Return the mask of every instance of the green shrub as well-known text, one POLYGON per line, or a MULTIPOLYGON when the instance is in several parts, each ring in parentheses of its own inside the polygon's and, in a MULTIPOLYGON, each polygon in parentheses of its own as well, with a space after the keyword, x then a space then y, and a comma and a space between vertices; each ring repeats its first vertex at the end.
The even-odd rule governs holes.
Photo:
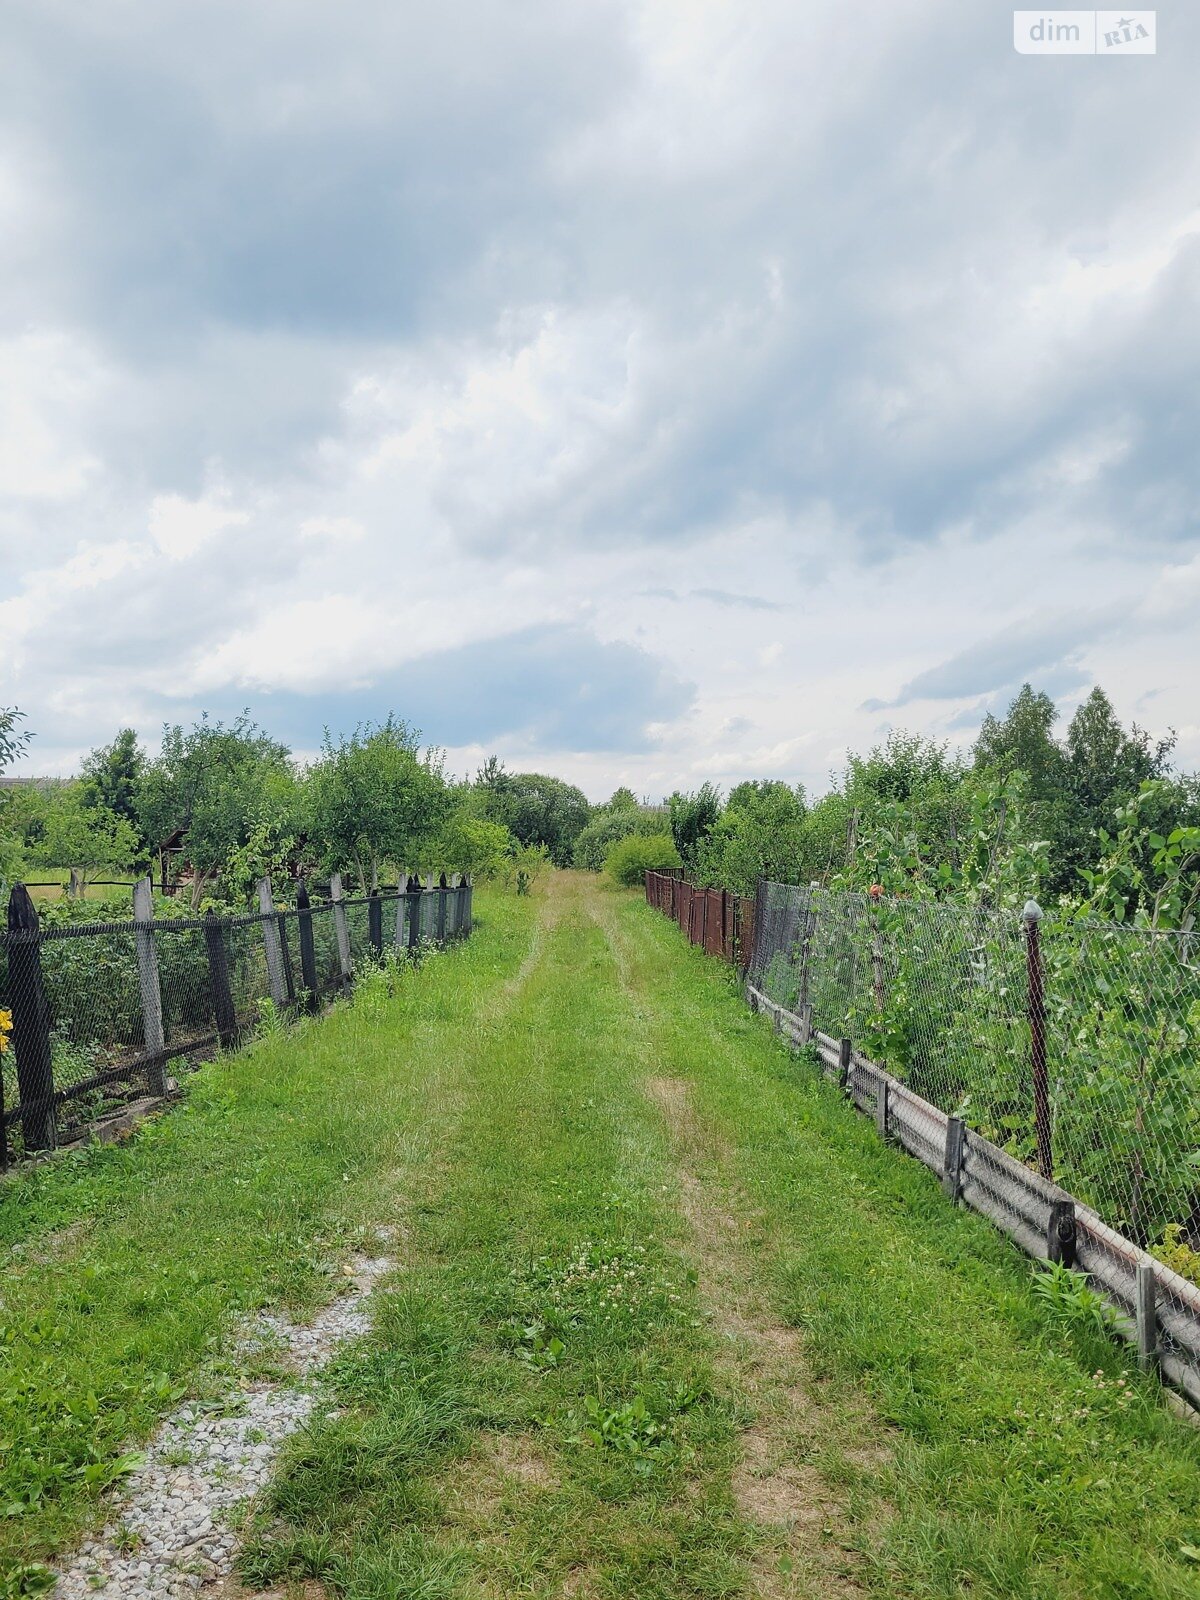
POLYGON ((664 831, 664 816, 640 811, 636 806, 616 806, 598 813, 581 831, 576 840, 573 851, 573 864, 577 868, 598 872, 604 869, 609 852, 616 843, 631 836, 661 836, 664 831))
POLYGON ((610 875, 622 886, 633 887, 643 882, 645 872, 679 867, 681 862, 672 838, 664 833, 650 836, 632 835, 614 844, 607 855, 605 866, 610 875))

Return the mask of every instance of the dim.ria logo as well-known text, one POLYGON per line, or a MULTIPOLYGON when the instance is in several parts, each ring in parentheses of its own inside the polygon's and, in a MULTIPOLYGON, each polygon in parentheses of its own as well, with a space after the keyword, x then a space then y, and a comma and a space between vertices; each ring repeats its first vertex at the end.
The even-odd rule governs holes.
POLYGON ((1156 13, 1152 11, 1063 11, 1059 12, 1017 11, 1014 15, 1014 46, 1020 54, 1146 55, 1156 53, 1156 13))

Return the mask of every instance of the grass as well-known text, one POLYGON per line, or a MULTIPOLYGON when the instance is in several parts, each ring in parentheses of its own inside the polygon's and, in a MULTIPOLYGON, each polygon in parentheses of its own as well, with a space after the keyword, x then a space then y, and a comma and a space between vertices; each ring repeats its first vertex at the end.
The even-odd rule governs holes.
POLYGON ((328 1378, 334 1400, 291 1445, 245 1532, 243 1579, 251 1591, 312 1579, 349 1600, 486 1596, 958 1595, 1155 1600, 1200 1593, 1200 1436, 1176 1420, 1066 1295, 1036 1294, 1028 1265, 981 1220, 947 1206, 925 1170, 890 1149, 744 1007, 728 974, 637 899, 577 875, 555 875, 532 901, 483 894, 474 939, 388 988, 372 980, 349 1008, 201 1070, 185 1106, 122 1149, 92 1151, 18 1180, 0 1195, 0 1240, 10 1252, 0 1312, 0 1537, 7 1568, 54 1553, 101 1515, 105 1484, 179 1393, 227 1383, 227 1332, 238 1313, 277 1301, 297 1314, 331 1294, 342 1260, 381 1224, 393 1228, 397 1271, 376 1297, 374 1331, 339 1355, 328 1378))
MULTIPOLYGON (((28 877, 34 881, 28 885, 31 897, 35 902, 54 900, 66 895, 70 877, 70 867, 32 867, 28 867, 28 877)), ((136 878, 125 869, 104 868, 95 870, 93 875, 98 882, 89 881, 84 890, 82 898, 90 900, 104 900, 119 894, 122 888, 132 888, 136 878)))

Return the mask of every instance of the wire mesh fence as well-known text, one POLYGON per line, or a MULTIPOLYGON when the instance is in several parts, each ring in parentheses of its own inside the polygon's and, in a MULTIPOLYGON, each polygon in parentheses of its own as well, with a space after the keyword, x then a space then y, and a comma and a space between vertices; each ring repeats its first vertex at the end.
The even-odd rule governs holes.
POLYGON ((755 984, 776 1003, 811 1015, 814 1027, 846 1038, 920 1095, 1093 1207, 1108 1223, 1142 1245, 1158 1241, 1169 1227, 1190 1238, 1200 1226, 1200 947, 1196 936, 1031 914, 1022 918, 974 908, 860 896, 817 888, 764 884, 759 894, 752 975, 755 984))
MULTIPOLYGON (((1043 915, 1031 902, 1021 917, 961 906, 891 899, 763 882, 754 901, 754 930, 741 948, 749 999, 794 1046, 813 1048, 825 1074, 893 1140, 939 1175, 946 1193, 988 1216, 1033 1256, 1083 1268, 1114 1309, 1116 1330, 1200 1409, 1200 946, 1197 936, 1043 915)), ((647 899, 697 936, 691 889, 666 875, 647 874, 647 899)))
POLYGON ((148 880, 136 888, 131 920, 43 925, 25 886, 15 885, 8 899, 7 928, 0 932, 0 1160, 53 1148, 131 1102, 169 1092, 168 1064, 192 1061, 217 1047, 230 1047, 260 1020, 267 1003, 280 1011, 314 1010, 351 986, 354 975, 392 950, 413 954, 423 946, 465 937, 472 927, 472 888, 468 879, 432 885, 416 881, 364 897, 344 898, 336 880, 329 899, 312 904, 302 884, 294 906, 276 910, 265 879, 257 912, 232 917, 153 915, 148 880))

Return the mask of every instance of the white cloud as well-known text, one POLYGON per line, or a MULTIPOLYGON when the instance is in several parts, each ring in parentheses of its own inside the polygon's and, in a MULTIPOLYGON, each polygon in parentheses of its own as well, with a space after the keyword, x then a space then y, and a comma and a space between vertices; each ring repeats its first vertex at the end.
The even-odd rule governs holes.
MULTIPOLYGON (((22 22, 1 65, 0 220, 16 242, 0 265, 0 698, 29 708, 44 748, 67 752, 109 735, 116 710, 153 726, 162 695, 259 698, 264 722, 287 695, 352 713, 367 684, 405 685, 432 653, 531 634, 553 658, 559 702, 524 731, 521 760, 557 761, 600 794, 776 771, 818 786, 838 753, 879 736, 907 684, 940 690, 903 708, 924 730, 969 739, 971 718, 1012 672, 1101 678, 1124 712, 1193 728, 1200 489, 1196 199, 1200 157, 1192 73, 1200 16, 1181 15, 1151 74, 1053 76, 1010 52, 986 8, 860 0, 819 11, 778 0, 672 0, 417 9, 400 29, 380 4, 254 12, 217 0, 212 37, 237 23, 237 60, 195 44, 186 7, 132 0, 100 30, 29 0, 15 0, 22 22), (587 724, 605 749, 576 749, 564 686, 575 668, 640 699, 621 752, 614 721, 587 724), (1062 617, 1110 619, 1059 636, 1062 617), (95 105, 109 107, 105 141, 95 140, 95 105)), ((532 650, 507 662, 510 683, 549 696, 532 650)), ((465 761, 481 751, 466 690, 453 718, 465 761)))
POLYGON ((246 525, 250 519, 248 512, 235 510, 217 501, 206 499, 190 501, 178 494, 158 495, 151 504, 148 517, 148 529, 155 546, 173 561, 183 561, 197 554, 227 528, 246 525))

